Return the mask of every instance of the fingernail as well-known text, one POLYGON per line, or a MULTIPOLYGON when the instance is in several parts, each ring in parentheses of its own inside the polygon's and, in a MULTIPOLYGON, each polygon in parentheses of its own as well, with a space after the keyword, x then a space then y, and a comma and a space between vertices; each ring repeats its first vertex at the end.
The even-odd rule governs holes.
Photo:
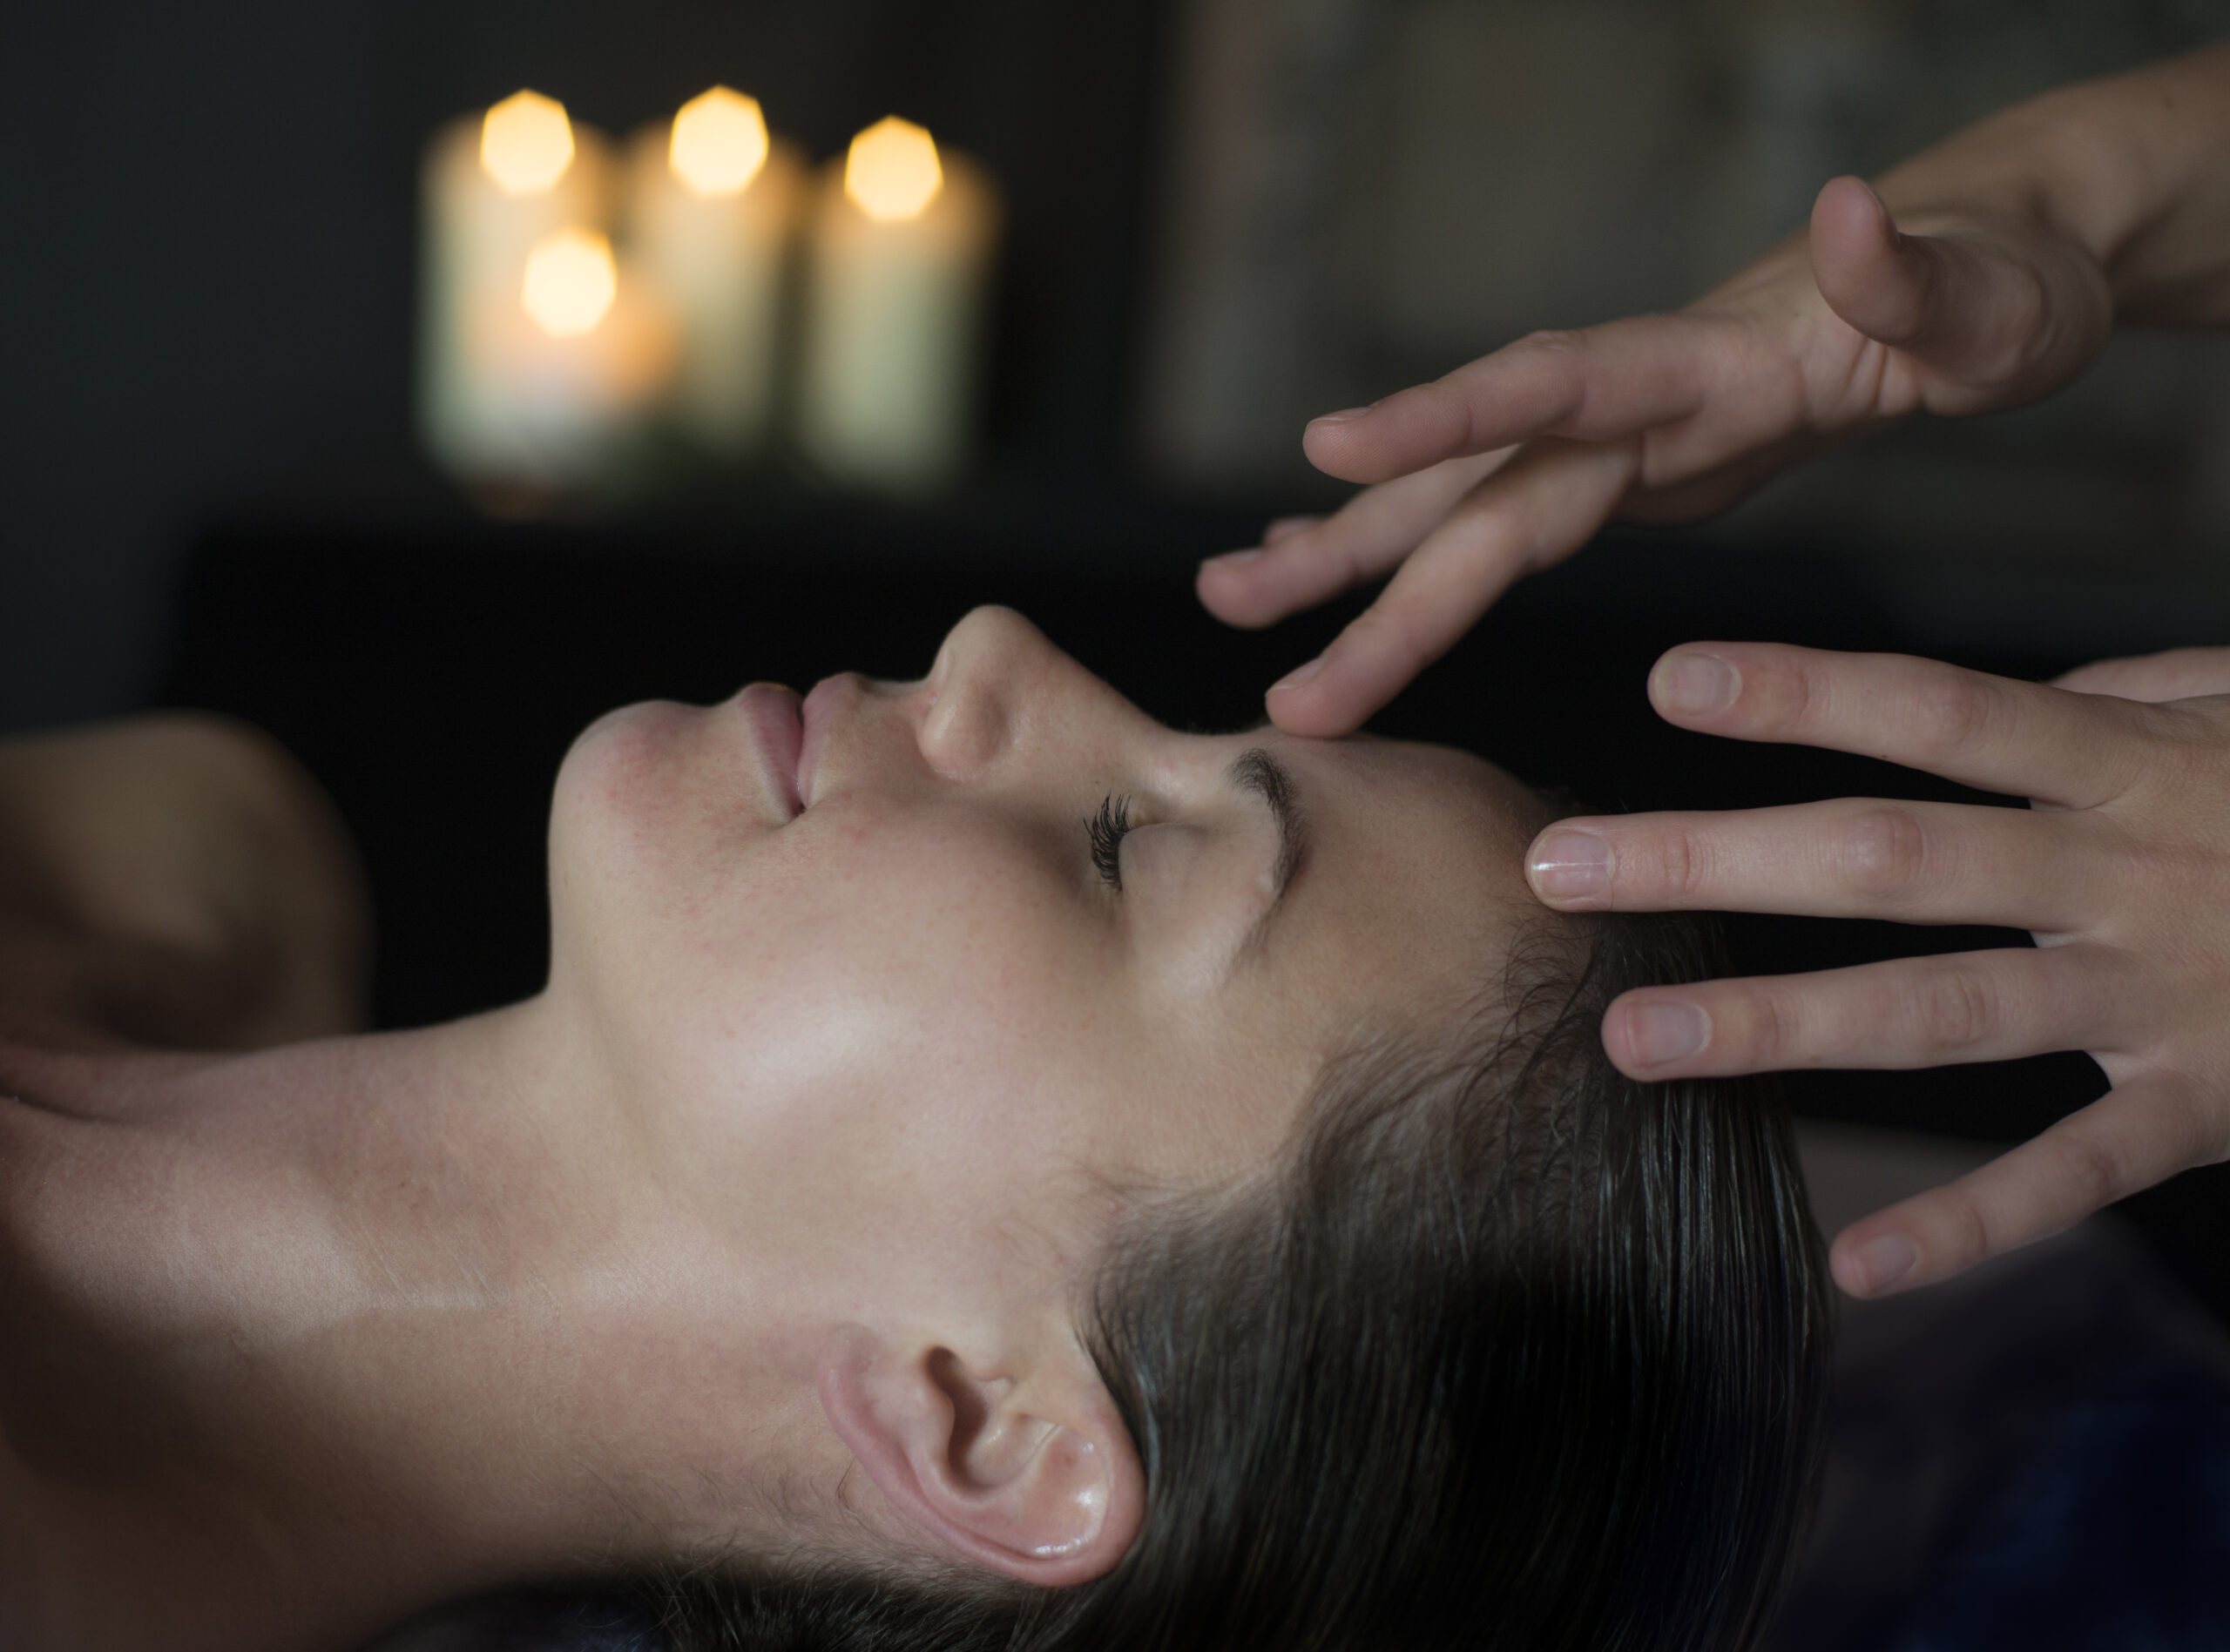
POLYGON ((1876 1237, 1859 1248, 1856 1257, 1860 1273, 1868 1292, 1878 1292, 1901 1281, 1912 1272, 1919 1262, 1919 1253, 1913 1241, 1902 1234, 1889 1234, 1876 1237))
POLYGON ((1610 844, 1599 838, 1584 833, 1561 832, 1541 841, 1529 859, 1527 871, 1536 890, 1544 899, 1565 900, 1597 894, 1608 887, 1612 871, 1610 844))
POLYGON ((1707 1015, 1697 1006, 1682 1001, 1651 1001, 1627 1008, 1627 1027, 1635 1060, 1646 1064, 1662 1064, 1699 1055, 1709 1042, 1710 1023, 1707 1015))
POLYGON ((1213 567, 1240 567, 1256 560, 1264 554, 1265 545, 1224 553, 1204 560, 1201 565, 1204 569, 1213 567))
POLYGON ((1341 423, 1364 416, 1373 409, 1368 407, 1357 407, 1336 411, 1321 415, 1311 421, 1312 423, 1341 423))
POLYGON ((1316 676, 1323 668, 1325 662, 1324 656, 1319 656, 1294 670, 1272 685, 1268 691, 1272 693, 1299 686, 1316 676))
POLYGON ((1728 663, 1715 656, 1693 651, 1672 657, 1663 669, 1659 684, 1662 701, 1666 710, 1697 716, 1723 710, 1733 704, 1740 689, 1740 677, 1728 663))
POLYGON ((1324 519, 1319 515, 1295 515, 1279 518, 1269 523, 1264 530, 1263 547, 1272 546, 1288 537, 1319 525, 1324 519))

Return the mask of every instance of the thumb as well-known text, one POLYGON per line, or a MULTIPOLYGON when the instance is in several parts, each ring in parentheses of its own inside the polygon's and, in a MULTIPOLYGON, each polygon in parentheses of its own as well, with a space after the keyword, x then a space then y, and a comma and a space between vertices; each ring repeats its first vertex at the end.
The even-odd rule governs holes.
POLYGON ((2017 404, 2047 394, 2074 376, 2102 345, 2112 323, 2112 299, 2103 272, 2079 249, 2055 236, 2009 222, 1930 236, 1901 233, 1879 195, 1862 179, 1848 176, 1831 180, 1814 200, 1809 245, 1815 282, 1831 310, 1860 334, 1895 348, 1931 371, 1928 406, 1941 413, 1965 413, 2017 404))

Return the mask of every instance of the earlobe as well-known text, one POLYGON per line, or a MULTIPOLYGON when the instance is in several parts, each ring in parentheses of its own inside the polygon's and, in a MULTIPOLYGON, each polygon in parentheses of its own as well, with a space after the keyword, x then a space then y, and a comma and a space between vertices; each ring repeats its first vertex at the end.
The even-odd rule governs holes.
POLYGON ((1070 1586, 1104 1574, 1129 1550, 1144 1516, 1144 1476, 1132 1442, 1087 1356, 1068 1348, 1017 1377, 981 1375, 946 1347, 895 1347, 855 1325, 833 1336, 821 1362, 820 1395, 829 1422, 896 1512, 971 1559, 1021 1581, 1049 1587, 1070 1586))

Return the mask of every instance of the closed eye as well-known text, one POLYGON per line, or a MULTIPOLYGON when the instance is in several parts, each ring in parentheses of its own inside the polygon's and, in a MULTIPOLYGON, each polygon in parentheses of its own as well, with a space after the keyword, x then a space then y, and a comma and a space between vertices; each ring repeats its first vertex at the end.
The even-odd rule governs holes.
POLYGON ((1118 894, 1122 889, 1120 848, 1123 840, 1132 829, 1130 798, 1110 793, 1103 801, 1095 814, 1086 819, 1085 825, 1091 861, 1103 882, 1118 894))

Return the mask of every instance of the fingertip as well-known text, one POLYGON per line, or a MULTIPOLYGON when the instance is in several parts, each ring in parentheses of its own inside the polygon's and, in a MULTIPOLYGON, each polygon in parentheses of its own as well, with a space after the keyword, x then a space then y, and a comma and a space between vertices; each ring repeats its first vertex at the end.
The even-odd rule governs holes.
POLYGON ((1203 607, 1221 622, 1240 629, 1260 629, 1273 623, 1281 616, 1262 601, 1260 584, 1251 575, 1264 556, 1264 548, 1253 548, 1205 559, 1195 571, 1195 594, 1203 607))
POLYGON ((1305 738, 1336 738, 1353 732, 1368 713, 1350 716, 1336 697, 1326 693, 1322 675, 1328 660, 1323 655, 1294 670, 1270 688, 1266 696, 1266 707, 1273 723, 1284 732, 1305 738))
POLYGON ((1675 1075, 1674 1071, 1706 1054, 1712 1042, 1712 1022, 1706 1009, 1691 1001, 1659 996, 1645 990, 1624 995, 1606 1009, 1602 1031, 1604 1045, 1614 1065, 1627 1076, 1647 1082, 1675 1075))
POLYGON ((1276 518, 1265 526, 1261 547, 1227 554, 1227 557, 1213 560, 1251 559, 1260 555, 1261 550, 1276 545, 1283 541, 1317 527, 1324 519, 1321 515, 1296 514, 1276 518))
POLYGON ((1396 416, 1391 422, 1372 417, 1391 402, 1397 408, 1408 405, 1406 392, 1366 408, 1348 409, 1311 421, 1302 432, 1302 453, 1315 469, 1336 479, 1359 484, 1374 484, 1391 480, 1446 455, 1436 452, 1422 460, 1409 451, 1404 435, 1413 420, 1396 416))
POLYGON ((1706 718, 1732 708, 1741 693, 1742 681, 1740 669, 1722 654, 1685 645, 1668 651, 1653 665, 1647 685, 1648 697, 1660 714, 1672 719, 1706 718))
POLYGON ((1266 708, 1272 723, 1284 733, 1304 738, 1335 738, 1353 731, 1352 725, 1342 725, 1338 719, 1326 717, 1321 707, 1304 702, 1300 696, 1289 693, 1281 695, 1274 691, 1266 698, 1266 708))
POLYGON ((1335 476, 1341 476, 1341 466, 1352 446, 1355 422, 1366 410, 1352 410, 1313 420, 1304 428, 1301 443, 1304 455, 1315 469, 1335 476))
POLYGON ((1615 873, 1615 856, 1611 843, 1602 836, 1561 821, 1544 829, 1527 849, 1524 864, 1525 875, 1536 897, 1544 904, 1564 910, 1595 910, 1602 908, 1615 873))
POLYGON ((1874 231, 1887 239, 1896 236, 1895 223, 1880 195, 1863 178, 1847 173, 1828 180, 1816 195, 1812 214, 1813 229, 1874 231))
POLYGON ((1857 331, 1879 342, 1909 345, 1926 329, 1930 312, 1930 265, 1925 242, 1903 237, 1881 197, 1863 179, 1847 176, 1829 181, 1815 201, 1810 232, 1810 255, 1816 287, 1835 314, 1857 331))
POLYGON ((1923 1282, 1919 1276, 1920 1252, 1917 1244, 1907 1234, 1891 1230, 1862 1237, 1862 1226, 1855 1225, 1837 1236, 1830 1252, 1830 1271, 1839 1287, 1849 1295, 1865 1300, 1897 1293, 1923 1282))
POLYGON ((1321 655, 1290 671, 1272 686, 1268 693, 1274 695, 1296 689, 1314 680, 1322 671, 1326 663, 1325 656, 1321 655))
POLYGON ((1246 589, 1247 570, 1260 561, 1267 547, 1257 547, 1225 553, 1202 560, 1196 570, 1196 589, 1204 601, 1213 606, 1210 592, 1233 592, 1246 589))

